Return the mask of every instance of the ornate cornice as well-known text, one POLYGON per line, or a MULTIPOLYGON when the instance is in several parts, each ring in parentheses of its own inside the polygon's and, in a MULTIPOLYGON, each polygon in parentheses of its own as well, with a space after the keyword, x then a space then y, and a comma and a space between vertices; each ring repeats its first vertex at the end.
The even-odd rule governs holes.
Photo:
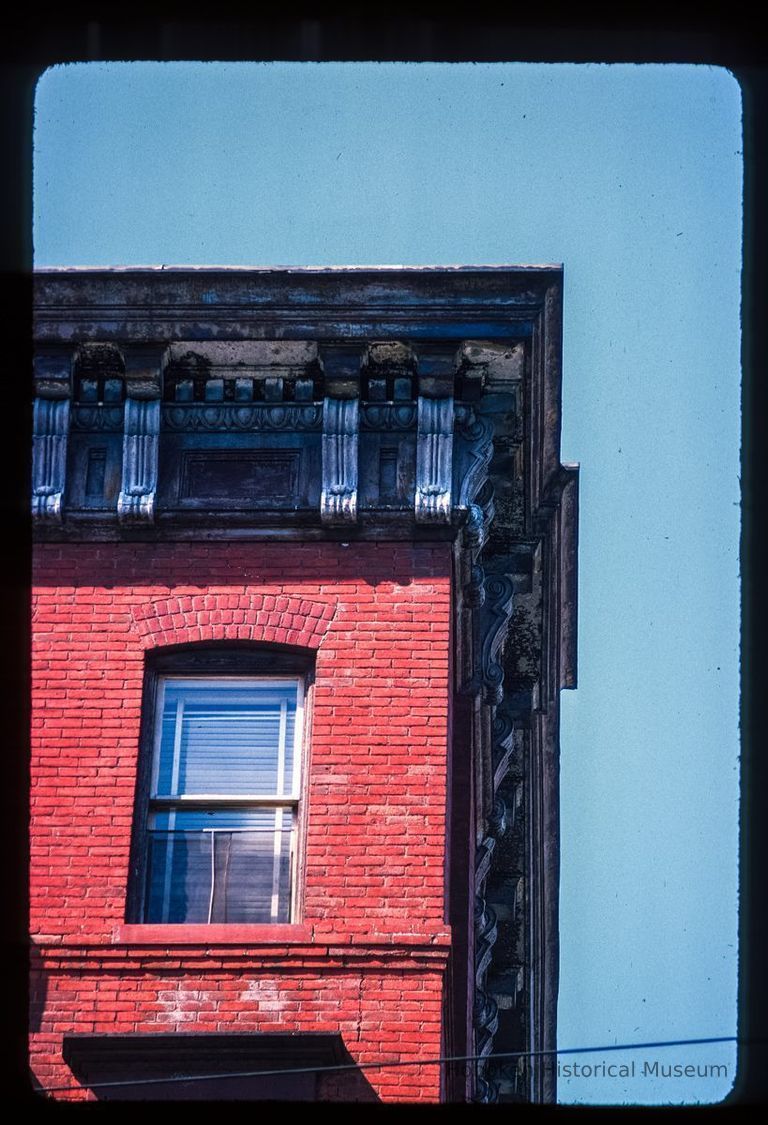
POLYGON ((477 411, 486 391, 503 400, 521 382, 529 343, 556 309, 547 294, 561 283, 558 267, 397 269, 387 267, 338 270, 136 269, 114 270, 42 270, 34 275, 37 398, 71 402, 70 406, 36 408, 35 510, 43 538, 159 538, 273 534, 282 515, 284 535, 347 533, 351 536, 417 538, 432 534, 453 537, 462 525, 469 548, 481 549, 494 515, 493 489, 488 481, 496 421, 477 411), (217 451, 208 467, 203 454, 206 447, 217 451), (109 443, 122 432, 121 451, 109 443))

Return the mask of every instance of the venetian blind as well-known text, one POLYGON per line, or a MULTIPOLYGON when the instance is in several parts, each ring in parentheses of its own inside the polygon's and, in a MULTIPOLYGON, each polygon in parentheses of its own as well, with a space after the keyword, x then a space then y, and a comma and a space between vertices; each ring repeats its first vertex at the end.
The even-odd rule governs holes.
POLYGON ((266 681, 251 683, 234 680, 203 681, 166 679, 164 685, 160 747, 152 795, 173 796, 202 794, 228 794, 242 796, 294 796, 294 745, 297 701, 297 686, 295 682, 266 681))

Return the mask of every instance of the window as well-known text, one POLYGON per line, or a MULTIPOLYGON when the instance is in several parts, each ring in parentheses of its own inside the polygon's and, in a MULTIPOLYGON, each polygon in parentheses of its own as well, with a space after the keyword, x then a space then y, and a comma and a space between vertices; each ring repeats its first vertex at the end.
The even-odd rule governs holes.
MULTIPOLYGON (((232 668, 248 666, 247 653, 220 654, 216 662, 209 653, 195 653, 198 666, 217 665, 217 671, 188 672, 190 661, 180 658, 174 675, 172 658, 167 657, 151 678, 144 755, 152 760, 148 771, 145 765, 143 814, 135 842, 138 916, 145 923, 283 923, 295 920, 305 676, 237 674, 232 668)), ((275 652, 272 660, 278 674, 287 663, 275 652)))

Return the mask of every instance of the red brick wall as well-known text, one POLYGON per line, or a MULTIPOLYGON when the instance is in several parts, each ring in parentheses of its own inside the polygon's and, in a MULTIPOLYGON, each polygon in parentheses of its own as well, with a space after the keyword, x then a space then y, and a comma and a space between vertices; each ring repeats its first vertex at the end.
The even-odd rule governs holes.
MULTIPOLYGON (((355 1061, 437 1057, 441 1052, 441 1003, 449 936, 445 922, 446 798, 450 591, 449 545, 220 543, 196 544, 43 545, 37 548, 33 632, 33 729, 31 867, 32 931, 39 979, 33 1007, 33 1070, 43 1086, 75 1083, 59 1052, 63 1032, 339 1030, 355 1061), (238 639, 296 644, 316 650, 316 679, 313 692, 302 919, 296 927, 202 927, 124 927, 130 837, 135 789, 145 651, 161 644, 238 639)), ((437 1066, 370 1070, 366 1081, 384 1099, 438 1100, 440 1083, 437 1066)), ((325 1096, 373 1096, 359 1084, 325 1085, 325 1096)))

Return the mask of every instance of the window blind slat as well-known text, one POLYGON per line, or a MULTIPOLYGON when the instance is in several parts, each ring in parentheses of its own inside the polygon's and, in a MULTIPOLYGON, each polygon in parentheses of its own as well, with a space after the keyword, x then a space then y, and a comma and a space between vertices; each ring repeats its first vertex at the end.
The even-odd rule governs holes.
POLYGON ((295 683, 278 689, 270 685, 222 685, 220 692, 212 693, 209 683, 204 686, 168 681, 166 685, 156 794, 171 795, 219 792, 288 795, 292 792, 297 691, 295 683), (279 772, 280 730, 284 729, 284 768, 279 772))

